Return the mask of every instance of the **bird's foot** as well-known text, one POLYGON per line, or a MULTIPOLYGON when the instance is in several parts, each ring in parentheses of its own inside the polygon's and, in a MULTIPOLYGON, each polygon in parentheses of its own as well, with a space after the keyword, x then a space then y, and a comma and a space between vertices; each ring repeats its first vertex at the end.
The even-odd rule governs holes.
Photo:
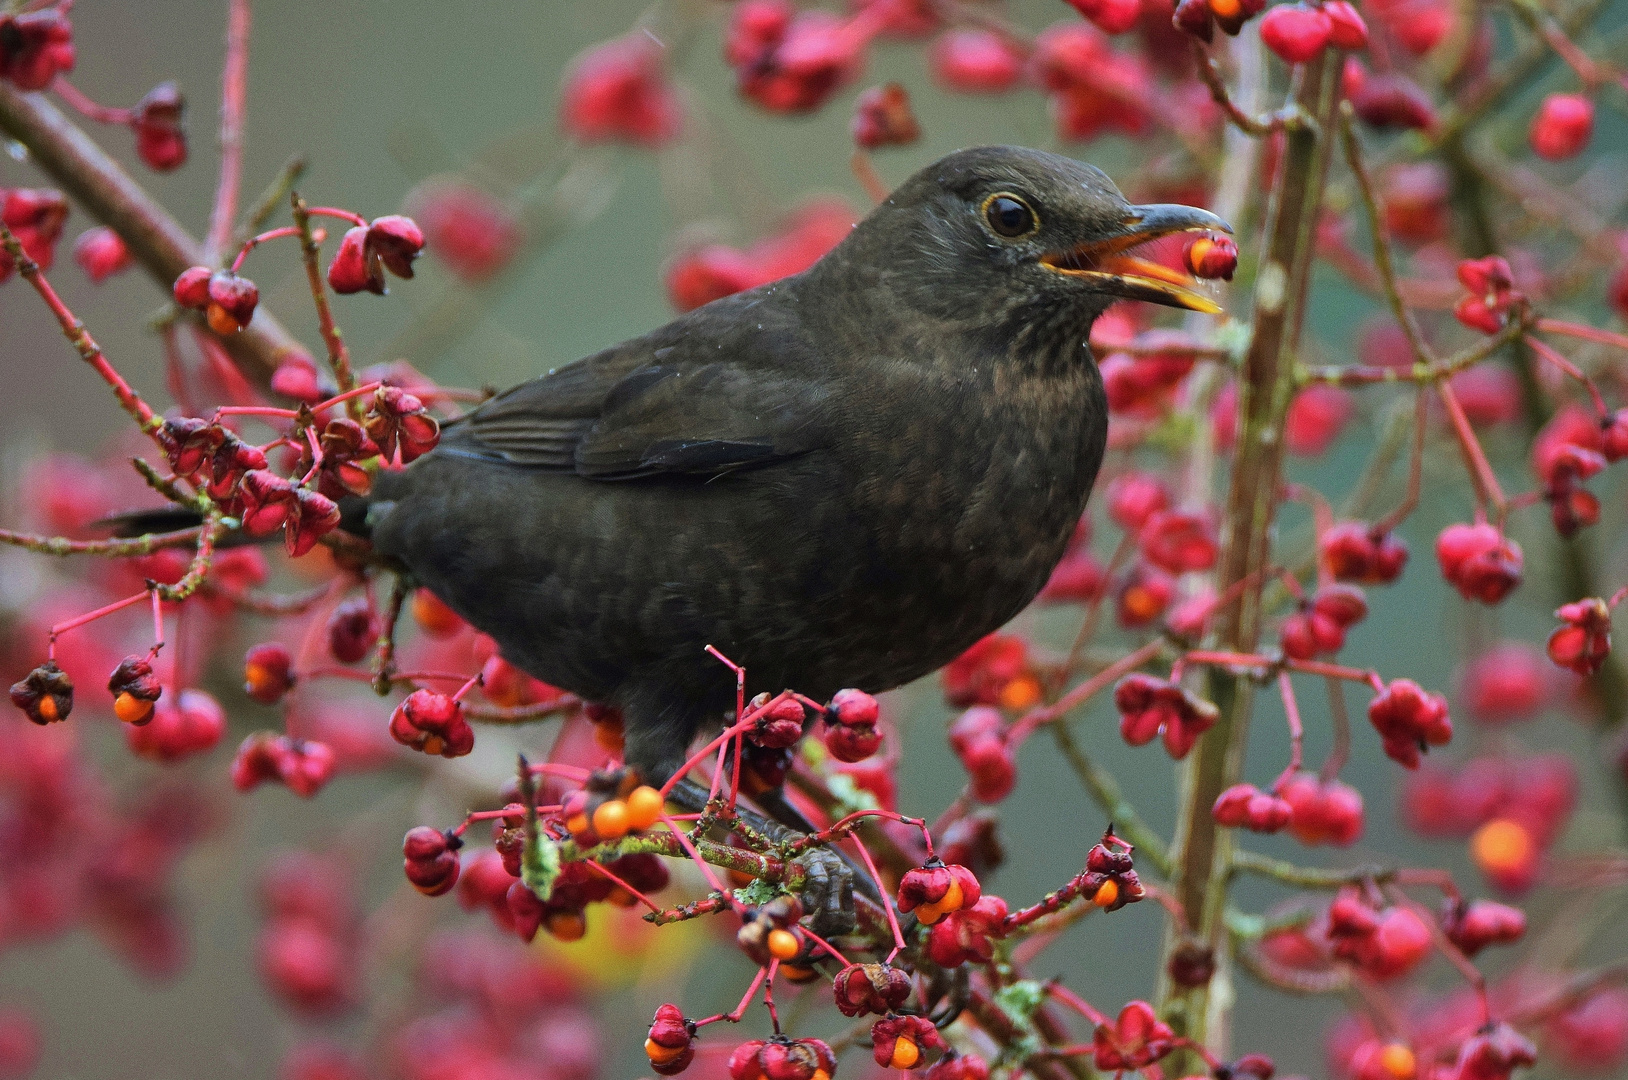
MULTIPOLYGON (((826 845, 812 845, 799 852, 792 861, 802 868, 803 885, 798 898, 809 918, 809 929, 826 939, 850 933, 856 925, 854 894, 857 873, 840 852, 826 845)), ((740 823, 768 844, 781 845, 804 841, 814 829, 798 815, 796 826, 767 818, 737 806, 734 811, 740 823)), ((709 804, 709 793, 697 783, 686 780, 676 785, 668 797, 688 812, 703 813, 709 804)), ((765 799, 767 810, 795 813, 783 799, 765 799)))
POLYGON ((826 940, 852 932, 855 927, 854 892, 855 873, 838 852, 820 844, 807 849, 795 861, 804 868, 804 888, 800 899, 809 916, 809 929, 826 940))

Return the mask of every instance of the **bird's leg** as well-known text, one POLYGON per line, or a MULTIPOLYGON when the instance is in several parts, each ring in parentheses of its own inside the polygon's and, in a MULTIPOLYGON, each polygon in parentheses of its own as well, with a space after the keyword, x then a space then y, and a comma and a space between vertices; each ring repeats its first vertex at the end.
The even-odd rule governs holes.
MULTIPOLYGON (((853 867, 842 853, 827 845, 815 845, 801 852, 795 859, 804 869, 805 886, 801 900, 811 915, 810 927, 818 935, 827 938, 849 934, 855 927, 854 892, 856 881, 873 900, 882 902, 879 892, 869 878, 853 867)), ((781 844, 796 841, 816 831, 776 790, 755 796, 756 801, 779 820, 772 820, 738 807, 735 812, 742 822, 772 843, 781 844), (788 816, 794 823, 783 823, 788 816)), ((675 785, 668 798, 689 813, 705 813, 711 793, 695 781, 685 780, 675 785)))

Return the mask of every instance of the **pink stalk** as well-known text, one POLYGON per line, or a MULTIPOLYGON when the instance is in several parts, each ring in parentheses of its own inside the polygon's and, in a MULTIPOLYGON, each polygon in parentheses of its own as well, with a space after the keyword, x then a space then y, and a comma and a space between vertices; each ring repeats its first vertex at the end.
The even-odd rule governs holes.
POLYGON ((236 275, 250 252, 263 243, 273 240, 288 237, 296 237, 300 235, 299 229, 293 226, 285 226, 262 233, 245 241, 230 267, 230 272, 236 275))
POLYGON ((156 597, 156 590, 145 589, 138 593, 53 626, 49 630, 48 658, 54 659, 54 649, 57 638, 62 634, 93 621, 143 601, 151 595, 156 597))
POLYGON ((759 968, 757 974, 745 993, 736 1009, 729 1013, 722 1013, 695 1021, 695 1025, 697 1029, 710 1024, 722 1021, 737 1023, 741 1020, 759 988, 763 984, 768 968, 759 968))
POLYGON ((671 818, 663 814, 661 819, 699 868, 712 890, 727 895, 731 895, 718 879, 711 866, 701 856, 685 832, 683 832, 671 818))
POLYGON ((1478 499, 1483 506, 1490 504, 1498 516, 1500 525, 1507 508, 1507 503, 1500 486, 1481 445, 1450 384, 1444 381, 1437 384, 1436 390, 1445 408, 1453 431, 1461 446, 1478 499))
POLYGON ((88 331, 52 288, 36 262, 28 256, 11 230, 0 221, 0 240, 20 275, 27 279, 55 317, 64 334, 82 358, 96 370, 112 389, 121 406, 138 424, 141 430, 156 442, 161 421, 147 404, 112 366, 88 331))
POLYGON ((854 842, 868 871, 875 882, 882 900, 882 906, 894 938, 895 946, 886 959, 885 963, 891 963, 894 958, 904 947, 904 939, 894 910, 895 906, 868 850, 859 838, 854 838, 854 842))
POLYGON ((82 115, 95 122, 112 125, 129 125, 134 117, 130 109, 105 106, 97 103, 63 76, 57 75, 50 88, 60 99, 82 115))
POLYGON ((1111 1026, 1111 1021, 1082 998, 1066 987, 1057 982, 1048 982, 1045 986, 1046 994, 1060 1004, 1078 1013, 1096 1026, 1111 1026))
POLYGON ((662 909, 645 895, 601 864, 589 859, 586 864, 591 870, 606 878, 654 912, 660 912, 662 909))
POLYGON ((1628 350, 1628 336, 1599 328, 1548 318, 1538 318, 1533 327, 1538 331, 1577 338, 1622 349, 1628 350))
POLYGON ((206 264, 215 265, 227 249, 233 233, 241 184, 244 121, 246 110, 248 55, 248 39, 251 23, 250 0, 231 0, 228 15, 225 54, 222 76, 222 98, 219 133, 221 163, 213 207, 204 246, 206 264))
POLYGON ((1573 379, 1582 383, 1588 392, 1598 415, 1602 418, 1610 417, 1610 413, 1595 382, 1555 349, 1535 337, 1529 337, 1527 343, 1539 356, 1573 379))
POLYGON ((799 926, 800 932, 806 935, 823 948, 833 957, 846 967, 851 966, 851 962, 838 950, 833 945, 810 930, 805 926, 799 926))
POLYGON ((1283 772, 1274 783, 1271 790, 1275 792, 1293 775, 1303 767, 1303 752, 1304 728, 1289 673, 1283 670, 1278 677, 1278 683, 1285 710, 1291 741, 1290 761, 1283 772))

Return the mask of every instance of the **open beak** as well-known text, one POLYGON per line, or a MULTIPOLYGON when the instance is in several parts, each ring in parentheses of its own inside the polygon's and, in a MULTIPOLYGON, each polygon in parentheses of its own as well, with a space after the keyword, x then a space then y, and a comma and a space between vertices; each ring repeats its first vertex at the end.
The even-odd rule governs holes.
POLYGON ((1049 269, 1072 277, 1091 279, 1099 292, 1212 314, 1222 313, 1222 308, 1211 299, 1189 288, 1194 280, 1185 273, 1124 253, 1131 248, 1171 234, 1193 231, 1232 231, 1224 220, 1204 210, 1180 204, 1159 204, 1134 207, 1123 223, 1125 230, 1105 239, 1086 243, 1072 249, 1043 255, 1040 262, 1049 269))

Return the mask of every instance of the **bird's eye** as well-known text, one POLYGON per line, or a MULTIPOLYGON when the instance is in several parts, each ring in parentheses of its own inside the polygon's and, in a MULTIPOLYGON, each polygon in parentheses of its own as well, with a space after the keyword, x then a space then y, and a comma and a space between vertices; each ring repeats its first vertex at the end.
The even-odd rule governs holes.
POLYGON ((1034 211, 1018 196, 1007 193, 997 193, 986 199, 984 205, 984 214, 989 225, 998 235, 1009 238, 1018 238, 1036 231, 1038 224, 1034 211))

